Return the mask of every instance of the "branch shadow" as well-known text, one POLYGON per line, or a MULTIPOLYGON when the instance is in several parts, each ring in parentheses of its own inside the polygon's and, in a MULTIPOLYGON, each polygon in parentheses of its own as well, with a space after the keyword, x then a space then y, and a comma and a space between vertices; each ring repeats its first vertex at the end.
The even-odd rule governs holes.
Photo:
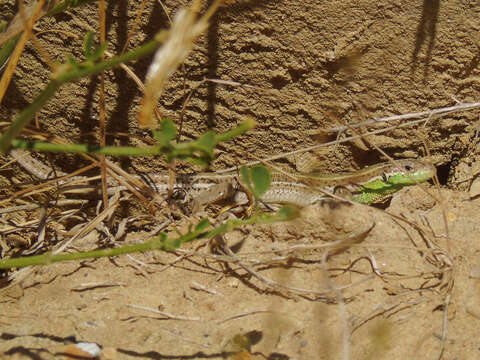
POLYGON ((427 38, 429 38, 425 62, 424 63, 424 74, 423 79, 425 83, 428 76, 429 64, 431 60, 432 52, 435 43, 437 23, 438 23, 438 17, 440 6, 440 0, 424 0, 423 5, 422 16, 417 28, 415 47, 412 56, 412 61, 411 70, 413 74, 417 68, 419 51, 427 38))

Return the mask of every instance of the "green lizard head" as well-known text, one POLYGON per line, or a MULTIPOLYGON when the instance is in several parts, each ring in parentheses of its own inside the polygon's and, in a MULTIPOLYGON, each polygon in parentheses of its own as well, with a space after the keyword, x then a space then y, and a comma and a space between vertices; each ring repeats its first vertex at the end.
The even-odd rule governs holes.
POLYGON ((413 185, 430 180, 434 176, 436 171, 434 167, 428 164, 423 163, 416 160, 397 160, 394 165, 385 167, 382 179, 378 178, 363 184, 361 191, 353 195, 352 200, 356 202, 367 204, 379 203, 404 187, 413 185))
POLYGON ((386 171, 385 172, 386 183, 393 185, 409 186, 424 182, 429 180, 433 178, 436 172, 435 168, 431 165, 421 162, 417 160, 400 160, 396 161, 396 165, 386 171))

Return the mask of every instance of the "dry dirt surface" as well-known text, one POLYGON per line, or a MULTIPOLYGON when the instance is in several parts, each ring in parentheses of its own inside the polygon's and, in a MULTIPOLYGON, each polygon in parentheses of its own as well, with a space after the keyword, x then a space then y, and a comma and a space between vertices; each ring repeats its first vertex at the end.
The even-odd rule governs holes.
MULTIPOLYGON (((291 222, 249 226, 227 233, 221 240, 192 242, 174 253, 150 252, 101 259, 59 263, 25 270, 2 272, 0 295, 0 352, 5 359, 68 359, 89 358, 87 354, 74 355, 75 343, 98 343, 101 359, 480 359, 480 199, 478 131, 479 110, 474 104, 470 109, 439 115, 419 117, 355 128, 357 132, 379 131, 367 137, 279 157, 275 164, 288 170, 336 172, 357 169, 386 160, 379 149, 394 158, 425 158, 436 166, 440 183, 402 189, 383 208, 326 201, 302 209, 300 218, 291 222)), ((219 132, 232 128, 248 116, 258 121, 255 129, 218 147, 212 171, 336 140, 338 134, 327 129, 384 117, 479 102, 480 4, 476 1, 405 0, 261 1, 238 0, 219 9, 205 34, 199 39, 182 67, 173 75, 159 101, 159 111, 183 126, 181 140, 193 139, 209 129, 219 132), (222 84, 204 80, 213 79, 231 82, 222 84)), ((36 22, 36 46, 29 40, 0 107, 2 132, 48 83, 51 72, 46 58, 63 63, 68 55, 82 59, 82 41, 87 31, 98 32, 98 4, 94 2, 36 22)), ((46 217, 39 210, 0 214, 1 256, 29 255, 48 251, 95 217, 96 202, 91 201, 68 217, 62 215, 63 208, 49 208, 46 217), (38 217, 46 221, 40 244, 38 217)), ((65 85, 39 113, 29 129, 45 138, 80 143, 97 143, 99 76, 65 85)), ((70 245, 70 252, 145 242, 159 231, 184 231, 202 216, 214 217, 217 207, 179 220, 166 209, 155 214, 133 196, 125 196, 113 217, 70 245)), ((130 38, 129 49, 139 46, 160 30, 169 28, 169 20, 189 1, 118 1, 106 2, 108 52, 119 55, 130 38)), ((105 72, 107 133, 110 145, 147 145, 151 134, 139 128, 136 117, 142 93, 122 68, 105 72)), ((9 198, 11 183, 36 180, 6 154, 0 158, 0 197, 9 198)), ((165 171, 161 158, 112 159, 129 173, 165 171)), ((72 154, 34 155, 59 170, 71 173, 90 162, 72 154)), ((0 1, 0 19, 10 21, 18 11, 13 0, 0 1)), ((143 80, 153 56, 127 64, 143 80)), ((23 203, 43 199, 34 194, 23 203)))

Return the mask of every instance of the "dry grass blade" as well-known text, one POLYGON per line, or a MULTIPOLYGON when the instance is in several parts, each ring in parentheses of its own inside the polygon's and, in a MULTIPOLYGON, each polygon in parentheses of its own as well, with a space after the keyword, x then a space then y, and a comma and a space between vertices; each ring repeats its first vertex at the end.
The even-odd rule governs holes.
POLYGON ((43 7, 46 0, 39 0, 34 7, 28 8, 28 11, 22 11, 24 10, 21 6, 20 15, 19 13, 20 19, 24 22, 25 30, 24 32, 18 41, 14 51, 11 55, 8 64, 4 73, 0 81, 0 102, 1 102, 5 94, 9 84, 13 76, 14 72, 24 48, 27 41, 30 37, 32 32, 33 26, 35 22, 41 15, 45 13, 43 7))
POLYGON ((119 203, 121 199, 117 196, 116 198, 111 200, 109 207, 105 209, 95 218, 87 224, 74 235, 67 241, 52 252, 55 254, 60 253, 69 247, 74 241, 83 236, 84 236, 94 229, 99 223, 108 218, 113 214, 119 203))
MULTIPOLYGON (((99 130, 98 128, 100 142, 100 146, 106 146, 106 132, 105 87, 105 74, 103 70, 100 74, 98 113, 99 113, 99 130)), ((101 172, 102 186, 102 195, 104 208, 108 208, 108 196, 107 187, 108 189, 107 179, 106 160, 105 155, 99 155, 99 164, 101 172)), ((99 20, 100 30, 99 28, 100 36, 100 46, 106 43, 106 27, 105 4, 105 0, 99 0, 98 5, 99 20)), ((106 58, 103 52, 100 57, 102 61, 106 58)))
MULTIPOLYGON (((9 39, 13 37, 26 29, 28 25, 24 19, 30 19, 35 16, 37 20, 48 12, 49 8, 42 6, 46 2, 44 1, 37 2, 26 6, 23 5, 23 1, 20 1, 21 5, 21 10, 15 16, 11 21, 9 26, 4 32, 0 34, 0 47, 9 39)), ((49 1, 46 5, 53 5, 53 2, 49 1)))
POLYGON ((408 120, 418 118, 423 118, 422 121, 427 121, 432 118, 436 116, 445 115, 451 113, 470 110, 475 109, 480 107, 480 102, 475 102, 473 103, 462 103, 452 106, 434 109, 420 112, 416 112, 379 118, 363 122, 352 124, 348 126, 344 125, 345 126, 334 127, 327 129, 327 131, 336 132, 343 132, 351 128, 356 128, 366 126, 377 125, 390 122, 408 120))
POLYGON ((130 304, 132 305, 127 305, 127 307, 146 311, 161 315, 169 319, 177 320, 192 321, 198 321, 202 320, 198 317, 188 317, 182 316, 160 311, 152 308, 136 305, 130 304))
MULTIPOLYGON (((156 126, 151 121, 153 108, 155 107, 158 100, 168 79, 185 59, 193 47, 196 39, 207 29, 210 13, 197 20, 197 15, 200 8, 200 1, 194 1, 190 9, 183 9, 179 11, 174 19, 166 40, 164 44, 156 53, 147 73, 146 80, 146 89, 142 106, 139 113, 139 125, 146 127, 156 126)), ((211 9, 218 7, 220 1, 215 1, 211 9)))
MULTIPOLYGON (((33 203, 29 204, 22 205, 12 206, 0 209, 0 214, 4 214, 14 212, 29 210, 33 210, 42 207, 42 205, 33 203)), ((57 207, 77 205, 81 205, 85 204, 88 200, 74 199, 64 199, 62 200, 51 201, 46 205, 51 206, 57 206, 57 207)))
POLYGON ((13 149, 10 151, 10 155, 26 170, 31 174, 35 176, 40 179, 44 180, 48 179, 49 176, 53 175, 52 170, 47 166, 41 162, 35 159, 27 152, 23 150, 19 149, 13 149))

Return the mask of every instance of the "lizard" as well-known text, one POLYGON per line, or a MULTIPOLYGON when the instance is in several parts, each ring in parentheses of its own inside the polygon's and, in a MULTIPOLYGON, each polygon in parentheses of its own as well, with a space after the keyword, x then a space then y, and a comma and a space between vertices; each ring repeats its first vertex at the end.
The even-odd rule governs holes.
MULTIPOLYGON (((435 169, 432 165, 416 160, 404 159, 370 166, 353 172, 330 174, 308 173, 294 173, 290 174, 273 171, 271 184, 265 193, 261 195, 260 200, 265 203, 282 204, 291 204, 301 207, 323 200, 328 196, 324 193, 336 193, 343 191, 343 196, 355 202, 369 204, 380 202, 402 188, 424 182, 432 178, 435 174, 435 169)), ((183 194, 190 197, 199 205, 205 205, 222 200, 230 199, 234 204, 243 205, 249 202, 249 196, 246 192, 243 181, 237 172, 233 171, 229 173, 219 174, 210 173, 177 175, 173 187, 174 194, 183 194)), ((53 171, 44 164, 17 150, 12 150, 13 157, 30 172, 38 177, 46 179, 53 171)), ((161 194, 167 194, 170 188, 168 175, 154 175, 144 176, 151 188, 161 194)), ((125 187, 111 182, 109 191, 124 190, 125 187)), ((72 178, 86 182, 88 178, 79 176, 72 178)))

